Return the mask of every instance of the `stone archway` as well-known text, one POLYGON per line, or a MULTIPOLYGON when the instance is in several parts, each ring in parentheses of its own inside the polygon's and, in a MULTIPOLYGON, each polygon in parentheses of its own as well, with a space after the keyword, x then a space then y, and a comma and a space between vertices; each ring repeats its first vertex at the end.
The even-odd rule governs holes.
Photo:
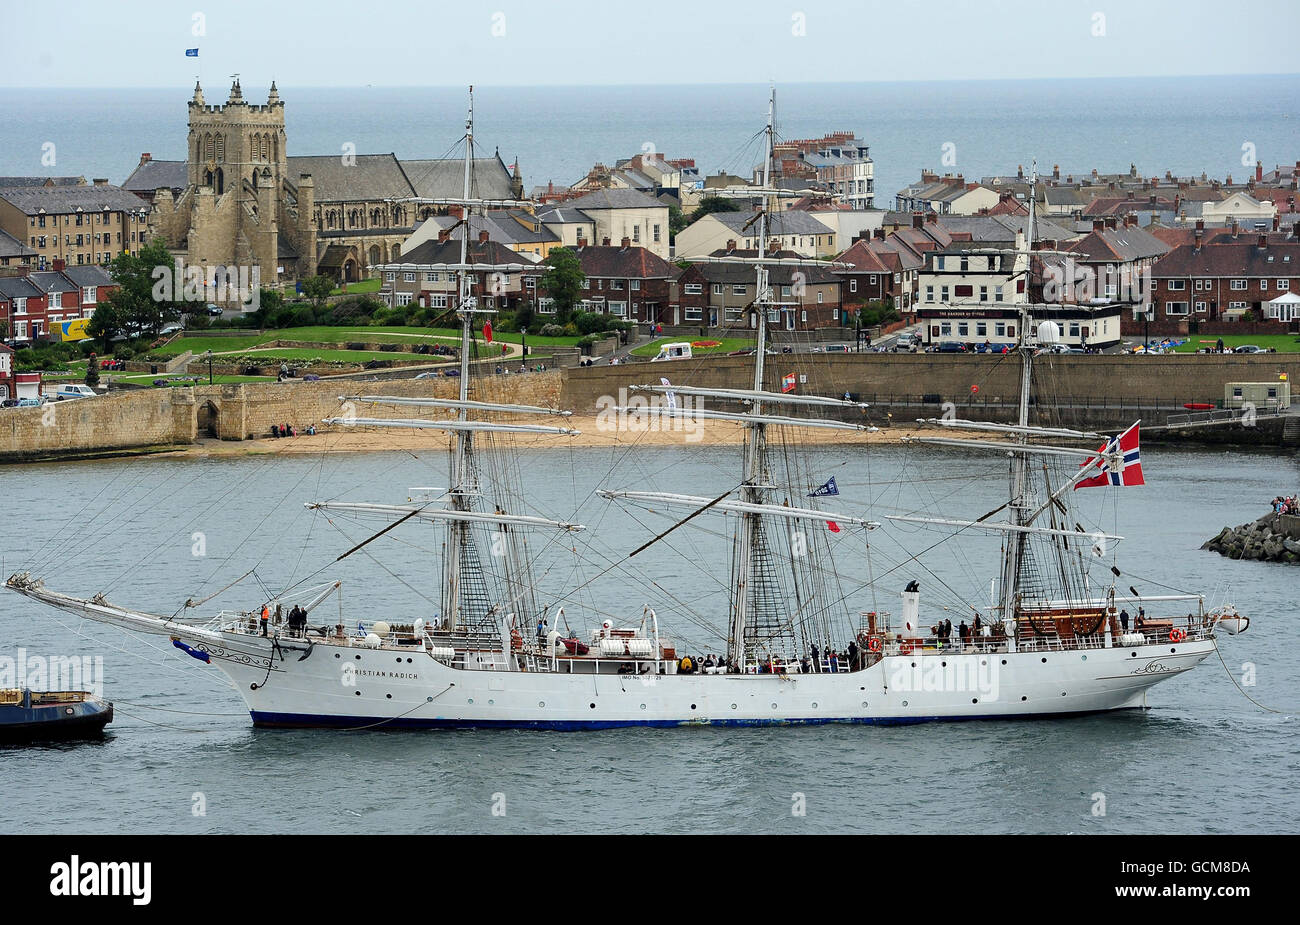
POLYGON ((357 269, 357 262, 350 257, 344 262, 341 272, 342 281, 348 283, 357 281, 358 276, 357 269))
POLYGON ((369 249, 369 265, 373 267, 382 263, 383 261, 382 253, 379 245, 372 245, 369 249))
POLYGON ((208 399, 197 407, 197 416, 196 437, 204 437, 219 438, 219 409, 214 401, 208 399))

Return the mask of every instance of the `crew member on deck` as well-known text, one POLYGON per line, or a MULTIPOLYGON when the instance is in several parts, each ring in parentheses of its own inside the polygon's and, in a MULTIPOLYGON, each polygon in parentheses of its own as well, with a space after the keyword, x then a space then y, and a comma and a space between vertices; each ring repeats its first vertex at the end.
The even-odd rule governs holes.
POLYGON ((265 637, 268 635, 269 614, 269 610, 268 606, 264 604, 260 616, 261 635, 265 637))

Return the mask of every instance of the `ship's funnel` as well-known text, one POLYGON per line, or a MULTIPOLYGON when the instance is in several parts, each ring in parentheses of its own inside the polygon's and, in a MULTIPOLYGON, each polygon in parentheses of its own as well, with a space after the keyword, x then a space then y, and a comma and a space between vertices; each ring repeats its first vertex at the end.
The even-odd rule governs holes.
POLYGON ((914 579, 906 587, 902 594, 902 614, 903 626, 901 635, 907 638, 917 638, 921 636, 919 624, 919 584, 914 579))

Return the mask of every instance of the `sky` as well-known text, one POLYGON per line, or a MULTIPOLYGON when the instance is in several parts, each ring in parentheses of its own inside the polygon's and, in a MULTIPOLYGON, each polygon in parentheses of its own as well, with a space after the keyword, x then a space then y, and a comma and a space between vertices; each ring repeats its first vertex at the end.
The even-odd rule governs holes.
POLYGON ((1300 4, 1293 0, 1256 0, 1236 6, 1213 0, 747 0, 701 0, 476 2, 359 0, 225 0, 58 0, 57 4, 0 0, 7 53, 0 57, 0 87, 176 87, 200 77, 215 87, 239 72, 243 85, 346 86, 483 86, 833 82, 1105 77, 1288 73, 1296 70, 1268 37, 1300 36, 1300 4), (199 57, 185 57, 185 49, 198 47, 199 57))

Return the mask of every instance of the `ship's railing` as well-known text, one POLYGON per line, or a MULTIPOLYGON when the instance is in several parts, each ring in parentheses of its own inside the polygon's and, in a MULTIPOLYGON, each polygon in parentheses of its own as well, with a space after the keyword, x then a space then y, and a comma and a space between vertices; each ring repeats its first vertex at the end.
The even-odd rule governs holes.
POLYGON ((42 704, 65 703, 76 703, 85 702, 88 695, 86 691, 60 691, 40 692, 32 691, 30 700, 33 705, 42 704))

